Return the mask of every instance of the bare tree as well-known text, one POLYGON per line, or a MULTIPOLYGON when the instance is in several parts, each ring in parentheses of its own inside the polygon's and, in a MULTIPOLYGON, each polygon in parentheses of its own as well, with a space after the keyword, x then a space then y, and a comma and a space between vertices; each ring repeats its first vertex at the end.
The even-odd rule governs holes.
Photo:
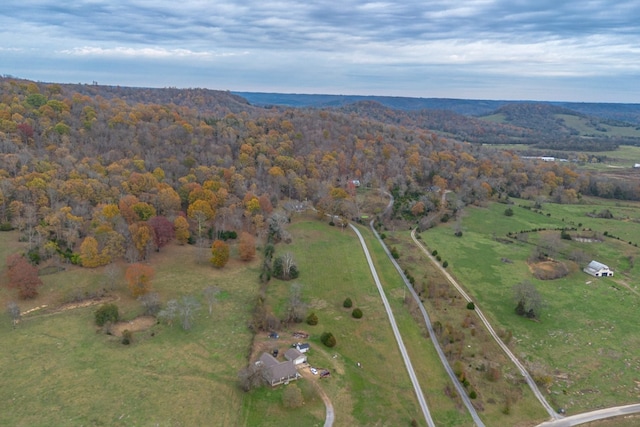
POLYGON ((238 373, 239 384, 242 390, 246 392, 250 391, 263 385, 264 383, 264 376, 263 376, 265 368, 261 361, 250 364, 238 373))
POLYGON ((290 292, 289 301, 284 321, 285 323, 289 323, 293 322, 298 323, 303 321, 307 310, 307 306, 302 299, 302 285, 299 283, 293 283, 290 288, 290 292))
POLYGON ((21 315, 21 311, 19 307, 14 301, 10 301, 7 305, 7 312, 12 321, 12 324, 14 328, 15 328, 20 319, 21 315))
POLYGON ((161 304, 159 294, 156 292, 150 292, 145 294, 138 297, 138 300, 141 304, 145 310, 145 315, 149 315, 154 316, 159 312, 161 308, 161 304))
POLYGON ((121 269, 117 265, 112 263, 108 265, 103 269, 106 283, 106 288, 111 290, 115 290, 117 280, 122 274, 121 269))
POLYGON ((164 309, 160 310, 158 314, 158 318, 166 322, 170 327, 173 323, 173 322, 177 316, 178 312, 178 304, 177 300, 171 300, 167 302, 167 303, 164 309))
POLYGON ((213 307, 218 301, 217 297, 221 291, 219 287, 211 285, 203 290, 203 295, 208 305, 209 315, 212 315, 213 307))
POLYGON ((200 305, 194 296, 189 295, 185 295, 178 301, 177 308, 178 316, 180 317, 181 321, 182 328, 185 330, 190 330, 193 325, 193 321, 196 314, 200 307, 200 305))
POLYGON ((515 310, 518 315, 525 316, 531 318, 538 318, 544 305, 542 297, 534 285, 528 281, 523 281, 513 286, 514 298, 517 305, 515 310))

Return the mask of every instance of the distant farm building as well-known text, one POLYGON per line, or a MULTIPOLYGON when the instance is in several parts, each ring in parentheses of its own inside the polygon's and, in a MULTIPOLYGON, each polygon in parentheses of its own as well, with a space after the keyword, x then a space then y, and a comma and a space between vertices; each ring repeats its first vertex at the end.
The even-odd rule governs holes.
POLYGON ((595 277, 610 277, 614 275, 614 273, 608 266, 597 261, 594 260, 589 263, 589 265, 583 269, 584 272, 595 277))

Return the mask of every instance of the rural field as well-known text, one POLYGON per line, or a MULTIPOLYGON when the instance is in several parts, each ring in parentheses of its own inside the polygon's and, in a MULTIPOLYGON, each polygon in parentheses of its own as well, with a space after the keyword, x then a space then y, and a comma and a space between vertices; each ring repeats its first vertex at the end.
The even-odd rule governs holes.
MULTIPOLYGON (((4 382, 0 397, 11 404, 0 413, 1 425, 283 425, 302 418, 320 426, 324 421, 324 406, 317 391, 314 377, 297 382, 305 398, 305 407, 286 410, 282 404, 283 387, 264 387, 245 394, 237 385, 237 372, 246 365, 251 349, 279 347, 283 352, 292 340, 290 331, 303 330, 310 334, 311 352, 309 358, 311 365, 331 370, 332 376, 320 383, 336 409, 336 425, 407 425, 414 419, 425 424, 359 243, 351 230, 342 231, 312 217, 297 218, 290 227, 294 238, 292 245, 277 244, 276 254, 290 250, 299 266, 303 299, 319 318, 319 325, 296 324, 282 330, 279 341, 270 343, 264 334, 252 335, 248 326, 258 289, 259 260, 247 265, 232 260, 223 270, 212 269, 194 247, 171 245, 152 255, 150 264, 157 270, 153 286, 164 301, 192 293, 203 303, 192 329, 184 332, 179 325, 156 324, 134 333, 132 345, 121 345, 119 337, 108 335, 94 325, 94 314, 99 304, 79 306, 97 301, 77 301, 105 287, 109 292, 104 300, 116 303, 125 321, 134 321, 143 310, 129 294, 122 272, 112 287, 103 269, 84 269, 64 264, 65 271, 42 276, 44 283, 38 299, 19 303, 24 316, 14 330, 7 316, 0 324, 6 350, 0 352, 0 369, 4 382), (211 317, 200 294, 210 284, 222 289, 211 317), (341 306, 347 296, 365 313, 362 319, 352 319, 351 311, 341 306), (330 350, 319 342, 321 332, 330 331, 337 337, 337 346, 330 350)), ((448 380, 424 331, 403 306, 402 284, 379 246, 373 251, 408 348, 414 358, 421 384, 439 424, 468 425, 468 416, 443 392, 448 380)), ((267 289, 268 302, 278 316, 285 310, 291 283, 273 279, 267 289)), ((1 233, 3 257, 22 248, 16 233, 1 233)), ((3 307, 14 297, 3 285, 0 296, 3 307)))
MULTIPOLYGON (((640 340, 637 319, 640 297, 637 279, 640 269, 636 262, 638 255, 640 211, 637 204, 589 199, 578 205, 543 204, 540 209, 534 209, 531 201, 513 200, 513 205, 494 203, 484 208, 466 207, 456 225, 453 220, 420 234, 429 251, 436 250, 449 271, 467 290, 498 330, 509 331, 510 344, 515 353, 536 374, 538 381, 547 392, 552 405, 574 413, 635 402, 640 391, 639 379, 628 373, 638 372, 640 340), (526 280, 535 285, 545 302, 540 318, 536 321, 516 316, 512 286, 526 280), (549 257, 566 267, 568 275, 552 280, 538 280, 533 273, 537 266, 528 261, 537 245, 550 246, 549 257), (595 278, 583 273, 582 268, 592 259, 605 263, 615 271, 615 277, 595 278), (559 228, 575 228, 570 231, 571 240, 561 239, 559 228), (612 214, 610 218, 599 218, 597 214, 606 210, 612 214), (539 230, 520 234, 515 238, 508 237, 508 233, 518 233, 527 230, 539 230), (504 211, 511 206, 513 216, 505 216, 504 211), (462 229, 462 236, 455 237, 454 228, 462 229), (594 237, 578 242, 579 236, 594 237)), ((408 232, 395 232, 394 238, 408 243, 408 232)))
MULTIPOLYGON (((291 222, 292 244, 276 244, 276 256, 291 252, 301 275, 291 282, 272 279, 266 289, 266 303, 278 318, 285 314, 292 284, 300 285, 304 302, 320 319, 315 327, 303 323, 281 328, 278 341, 268 338, 266 333, 252 334, 248 326, 259 289, 258 277, 261 257, 247 264, 232 260, 224 269, 213 269, 196 247, 172 245, 153 255, 150 264, 157 270, 153 286, 164 301, 192 293, 203 303, 191 331, 158 323, 135 333, 132 345, 121 345, 119 337, 105 334, 92 322, 97 305, 76 308, 72 302, 105 287, 126 321, 134 321, 143 310, 129 294, 121 271, 112 290, 104 270, 67 266, 63 272, 41 276, 45 284, 38 299, 20 304, 23 313, 32 309, 14 330, 6 315, 0 326, 6 348, 0 354, 0 373, 4 381, 0 398, 10 405, 0 413, 1 425, 286 425, 305 418, 311 426, 324 424, 324 406, 317 387, 321 387, 334 405, 337 425, 409 425, 414 418, 420 426, 425 424, 382 305, 355 234, 302 214, 291 222), (308 373, 297 384, 306 400, 303 407, 289 410, 282 405, 285 386, 260 388, 244 394, 237 385, 237 372, 246 365, 248 356, 277 348, 282 352, 294 341, 293 330, 309 333, 309 364, 332 371, 331 378, 320 380, 308 373), (210 316, 202 295, 202 290, 213 284, 222 290, 210 316), (348 297, 365 315, 356 320, 341 303, 348 297), (338 341, 333 349, 320 343, 322 332, 332 332, 338 341)), ((636 378, 627 374, 640 368, 638 333, 635 321, 640 295, 636 281, 640 215, 635 204, 594 200, 581 205, 544 204, 537 210, 530 201, 514 200, 512 205, 494 203, 485 208, 467 207, 458 221, 464 235, 454 237, 452 221, 421 233, 421 240, 430 252, 435 249, 516 353, 538 379, 553 405, 573 413, 632 402, 640 390, 636 378), (569 275, 555 280, 536 280, 527 261, 538 242, 556 242, 555 259, 568 265, 569 275), (515 316, 512 286, 525 279, 535 284, 547 303, 538 322, 515 316), (616 277, 595 279, 583 273, 580 265, 568 259, 578 250, 611 266, 616 277), (603 241, 584 242, 549 237, 563 227, 577 228, 570 233, 596 236, 603 241), (507 234, 545 228, 514 239, 507 234), (612 213, 611 219, 593 217, 605 209, 612 213), (503 215, 508 206, 514 210, 513 217, 503 215)), ((399 249, 401 266, 423 286, 423 299, 432 319, 453 337, 446 351, 461 356, 467 365, 454 365, 469 383, 468 390, 477 394, 474 404, 487 425, 533 425, 546 419, 545 412, 477 320, 410 239, 408 230, 385 231, 387 245, 399 249), (494 379, 487 373, 500 367, 494 379)), ((416 310, 406 299, 405 285, 367 228, 361 227, 436 424, 463 427, 472 423, 450 385, 416 310)), ((16 233, 0 233, 0 257, 22 249, 16 233)), ((13 295, 3 285, 0 296, 3 308, 13 295)))

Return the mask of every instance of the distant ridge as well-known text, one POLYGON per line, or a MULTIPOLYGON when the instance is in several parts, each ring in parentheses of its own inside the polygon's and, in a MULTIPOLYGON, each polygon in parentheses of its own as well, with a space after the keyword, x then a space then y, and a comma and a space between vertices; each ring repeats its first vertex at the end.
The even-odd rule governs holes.
POLYGON ((375 101, 389 108, 407 111, 413 111, 425 109, 442 110, 450 111, 467 116, 483 116, 491 114, 505 105, 518 104, 547 104, 572 110, 579 113, 604 119, 611 119, 640 125, 640 103, 589 103, 550 101, 527 101, 454 99, 446 98, 427 98, 351 95, 297 94, 246 92, 230 92, 245 99, 254 106, 281 106, 299 108, 329 108, 340 107, 363 101, 375 101))

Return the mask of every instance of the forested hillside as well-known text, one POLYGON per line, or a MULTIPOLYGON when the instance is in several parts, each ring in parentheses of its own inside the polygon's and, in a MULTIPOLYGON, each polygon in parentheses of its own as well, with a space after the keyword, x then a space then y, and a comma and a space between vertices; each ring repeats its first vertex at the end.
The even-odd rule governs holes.
MULTIPOLYGON (((580 174, 570 163, 545 163, 522 160, 518 155, 444 138, 424 127, 468 126, 452 122, 448 117, 421 113, 415 117, 400 113, 391 121, 391 111, 381 111, 379 119, 359 114, 358 106, 340 111, 309 109, 258 108, 229 93, 199 89, 142 89, 80 85, 45 84, 3 77, 0 81, 0 221, 2 229, 18 228, 29 245, 34 262, 59 254, 90 267, 104 264, 123 257, 131 262, 141 260, 174 236, 183 242, 207 244, 221 231, 245 231, 257 237, 265 234, 271 213, 291 200, 305 201, 349 220, 358 214, 352 199, 355 178, 364 186, 392 190, 402 199, 395 212, 419 220, 439 206, 443 190, 453 190, 458 204, 475 204, 509 195, 528 197, 543 195, 559 201, 574 201, 584 194, 633 199, 640 199, 640 189, 636 184, 580 174), (415 126, 422 119, 430 118, 428 125, 415 126)), ((486 124, 507 131, 512 127, 486 124)))

